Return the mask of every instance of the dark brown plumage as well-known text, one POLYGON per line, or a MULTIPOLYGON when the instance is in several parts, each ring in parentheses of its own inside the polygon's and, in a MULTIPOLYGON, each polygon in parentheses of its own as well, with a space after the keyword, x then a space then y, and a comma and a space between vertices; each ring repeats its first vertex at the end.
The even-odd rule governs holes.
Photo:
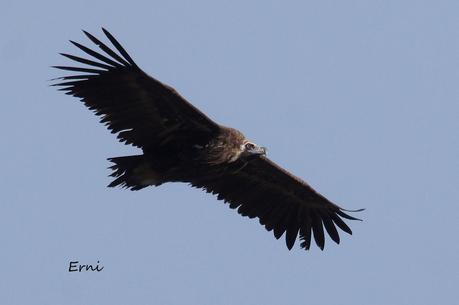
POLYGON ((128 54, 109 32, 102 29, 119 54, 86 31, 85 35, 103 51, 104 55, 75 42, 70 42, 96 60, 91 60, 67 54, 61 55, 90 67, 54 66, 59 69, 80 73, 59 78, 62 82, 54 84, 67 94, 80 98, 88 108, 94 111, 111 132, 116 134, 120 141, 142 149, 142 155, 111 158, 114 179, 110 187, 120 185, 136 191, 150 185, 158 186, 167 182, 184 182, 217 195, 217 199, 226 201, 232 209, 237 209, 240 214, 251 218, 258 217, 260 223, 278 239, 285 233, 288 250, 292 248, 299 234, 302 248, 309 249, 312 236, 319 248, 323 249, 325 241, 324 228, 333 241, 339 244, 340 238, 336 227, 350 234, 351 230, 341 218, 356 220, 310 187, 307 183, 284 170, 267 158, 265 149, 247 140, 241 132, 217 124, 183 98, 172 88, 149 76, 139 68, 128 54))

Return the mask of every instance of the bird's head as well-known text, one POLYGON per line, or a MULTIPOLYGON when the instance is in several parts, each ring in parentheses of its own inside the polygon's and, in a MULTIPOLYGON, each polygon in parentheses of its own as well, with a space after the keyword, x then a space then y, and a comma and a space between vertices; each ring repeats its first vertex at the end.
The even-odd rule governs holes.
POLYGON ((224 128, 218 137, 208 145, 207 153, 208 163, 214 164, 218 164, 226 162, 231 163, 241 159, 250 159, 252 158, 266 155, 266 148, 258 146, 258 145, 246 139, 244 135, 238 130, 231 128, 224 128))
POLYGON ((258 146, 258 145, 252 142, 246 140, 243 143, 240 147, 242 157, 247 157, 265 155, 267 150, 265 147, 258 146))

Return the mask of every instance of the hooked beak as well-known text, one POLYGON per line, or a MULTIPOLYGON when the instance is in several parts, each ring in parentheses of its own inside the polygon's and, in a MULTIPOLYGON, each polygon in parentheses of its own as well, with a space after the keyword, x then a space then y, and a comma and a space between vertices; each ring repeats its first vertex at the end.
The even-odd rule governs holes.
POLYGON ((255 146, 255 147, 247 151, 252 155, 266 155, 266 153, 267 149, 265 147, 261 147, 255 146))

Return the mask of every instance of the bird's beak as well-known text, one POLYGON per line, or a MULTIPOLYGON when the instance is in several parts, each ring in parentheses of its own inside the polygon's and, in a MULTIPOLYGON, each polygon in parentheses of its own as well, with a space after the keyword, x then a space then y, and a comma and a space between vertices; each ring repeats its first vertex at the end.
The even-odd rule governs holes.
POLYGON ((266 153, 267 149, 264 147, 259 147, 258 146, 254 147, 255 148, 249 150, 248 152, 253 155, 266 155, 266 153))

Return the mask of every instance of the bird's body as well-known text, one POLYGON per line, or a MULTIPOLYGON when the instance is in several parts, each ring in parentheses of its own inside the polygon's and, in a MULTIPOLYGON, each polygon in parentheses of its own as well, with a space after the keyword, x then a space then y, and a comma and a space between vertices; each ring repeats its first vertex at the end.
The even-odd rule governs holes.
POLYGON ((129 156, 108 159, 116 164, 111 167, 114 171, 112 176, 117 177, 109 186, 121 185, 136 190, 152 185, 157 186, 167 182, 179 182, 192 183, 199 177, 217 177, 241 169, 249 160, 250 155, 243 158, 239 158, 242 152, 241 148, 244 144, 251 143, 246 140, 242 133, 234 129, 221 126, 215 136, 205 143, 182 145, 177 146, 172 143, 166 144, 158 147, 154 150, 145 150, 143 155, 129 156))
POLYGON ((244 216, 257 217, 267 230, 273 230, 275 237, 280 238, 285 231, 287 246, 290 250, 299 234, 302 241, 301 246, 309 250, 312 234, 319 248, 324 248, 324 228, 336 243, 340 241, 336 226, 348 233, 352 232, 341 218, 356 219, 315 191, 305 182, 282 169, 266 157, 266 149, 250 141, 238 130, 217 124, 183 98, 172 88, 147 75, 137 65, 110 33, 104 30, 105 34, 119 52, 118 54, 88 32, 84 33, 109 56, 103 55, 75 42, 73 44, 99 61, 95 61, 67 54, 61 54, 75 61, 91 66, 90 68, 55 66, 60 69, 85 73, 59 78, 64 81, 55 85, 68 94, 81 98, 85 105, 102 118, 101 122, 108 126, 112 133, 116 133, 119 140, 140 148, 143 154, 111 158, 114 181, 109 186, 122 185, 135 191, 151 185, 156 186, 169 182, 184 182, 218 195, 218 199, 222 199, 244 216))

